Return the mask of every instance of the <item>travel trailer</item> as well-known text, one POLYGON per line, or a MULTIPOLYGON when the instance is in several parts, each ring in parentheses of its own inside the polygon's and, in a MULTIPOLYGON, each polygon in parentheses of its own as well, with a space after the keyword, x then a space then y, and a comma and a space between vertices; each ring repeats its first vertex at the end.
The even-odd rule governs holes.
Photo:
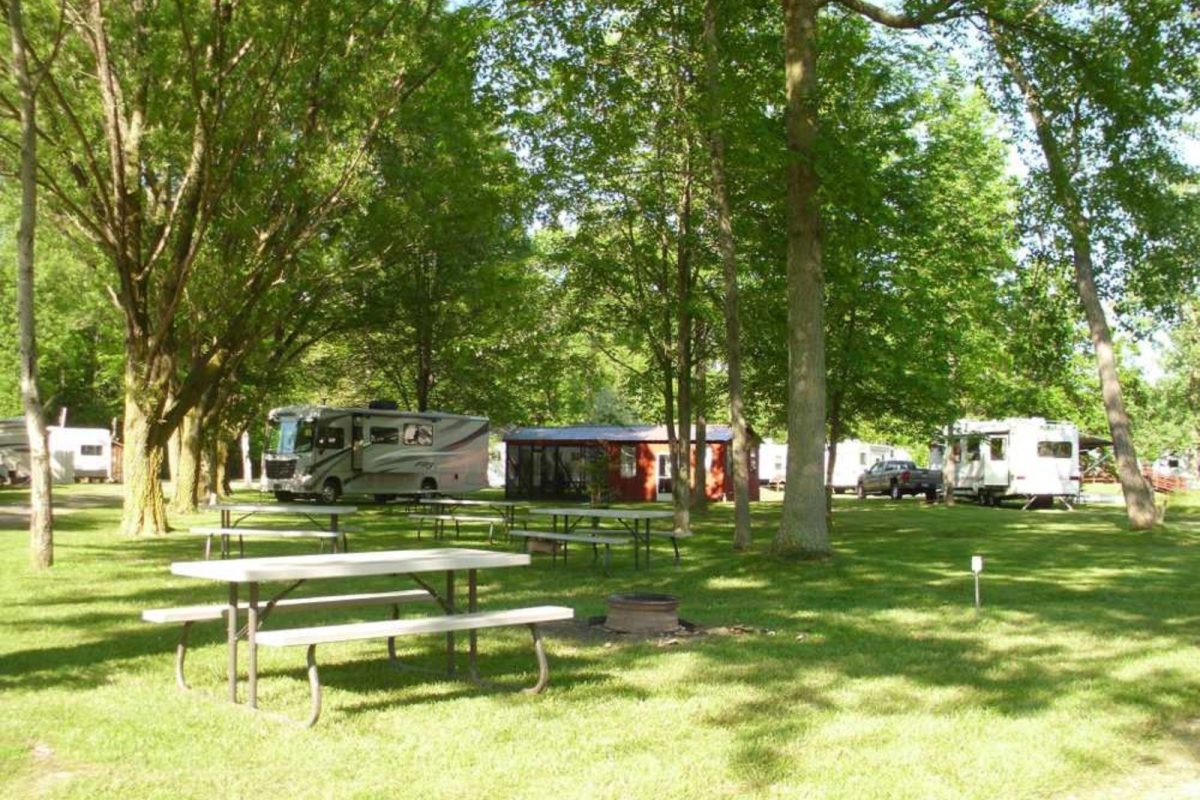
MULTIPOLYGON (((859 476, 877 462, 889 459, 912 459, 907 449, 884 444, 875 444, 853 439, 838 442, 831 487, 839 493, 855 490, 859 476)), ((759 484, 779 485, 784 483, 786 473, 787 445, 766 440, 760 445, 759 484)), ((825 464, 827 468, 829 452, 827 447, 825 464)))
POLYGON ((487 486, 488 419, 437 412, 397 411, 391 403, 377 402, 364 409, 307 405, 280 407, 268 412, 268 441, 263 458, 262 488, 284 501, 303 496, 333 503, 344 494, 371 494, 381 503, 395 496, 433 490, 460 492, 473 491, 487 486))
MULTIPOLYGON (((1062 498, 1065 502, 1079 495, 1081 478, 1078 429, 1070 422, 1053 422, 1040 418, 1009 418, 1001 420, 960 420, 953 425, 947 439, 956 452, 955 493, 972 497, 986 505, 995 505, 1007 498, 1024 498, 1026 508, 1038 499, 1062 498)), ((945 444, 937 444, 931 450, 931 467, 941 469, 944 463, 945 444)))
MULTIPOLYGON (((79 428, 60 426, 51 426, 47 428, 53 480, 57 483, 70 483, 80 479, 97 479, 107 481, 112 479, 112 435, 105 428, 79 428)), ((3 472, 2 478, 10 482, 21 482, 29 477, 29 446, 23 417, 0 420, 0 468, 3 472)))

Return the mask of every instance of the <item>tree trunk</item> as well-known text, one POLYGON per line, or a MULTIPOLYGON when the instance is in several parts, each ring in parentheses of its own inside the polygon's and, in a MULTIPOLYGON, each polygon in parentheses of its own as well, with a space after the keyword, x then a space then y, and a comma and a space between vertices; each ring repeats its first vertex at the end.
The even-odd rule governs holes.
POLYGON ((201 425, 202 411, 196 406, 185 415, 183 422, 172 437, 172 441, 178 440, 179 444, 176 469, 173 475, 174 491, 169 511, 176 513, 193 513, 197 512, 200 487, 200 472, 203 442, 201 425))
POLYGON ((782 555, 823 556, 831 554, 824 500, 823 462, 825 430, 825 368, 823 302, 823 273, 820 244, 819 181, 815 161, 818 131, 817 58, 816 41, 819 0, 783 0, 785 37, 788 218, 787 222, 788 381, 788 451, 785 494, 780 525, 772 548, 782 555))
POLYGON ((956 448, 956 436, 953 426, 948 426, 947 431, 945 449, 943 455, 942 481, 943 485, 943 502, 948 507, 954 506, 956 502, 955 492, 958 455, 956 448))
POLYGON ((690 530, 691 430, 692 317, 690 308, 692 275, 691 252, 692 169, 689 139, 684 135, 684 182, 678 207, 679 226, 676 259, 677 306, 676 311, 677 337, 676 359, 678 426, 672 467, 673 477, 672 483, 676 531, 690 530))
MULTIPOLYGON (((125 409, 123 465, 124 473, 124 500, 121 533, 133 536, 162 534, 169 530, 166 517, 163 494, 159 476, 164 456, 163 448, 153 441, 151 426, 133 396, 133 389, 127 389, 125 409)), ((127 387, 131 385, 127 378, 127 387)))
POLYGON ((20 168, 21 206, 17 240, 17 314, 18 318, 21 395, 30 455, 29 463, 31 479, 30 504, 30 564, 35 569, 46 569, 53 565, 53 526, 51 472, 47 433, 38 386, 34 290, 34 255, 37 203, 36 169, 37 165, 36 91, 31 81, 25 48, 21 0, 9 0, 8 17, 13 58, 12 68, 20 96, 20 168))
POLYGON ((735 240, 732 229, 732 214, 726 175, 725 141, 722 127, 723 117, 723 98, 719 76, 719 42, 716 0, 705 0, 705 67, 710 118, 708 128, 714 204, 717 217, 717 239, 723 267, 725 332, 730 418, 733 433, 732 456, 735 507, 733 549, 742 551, 751 544, 751 527, 749 477, 749 444, 745 418, 741 372, 740 321, 735 240))
POLYGON ((244 430, 239 437, 239 442, 243 474, 242 483, 244 488, 249 490, 254 488, 252 464, 250 449, 250 434, 248 430, 244 430))
POLYGON ((827 515, 832 515, 833 489, 833 479, 837 458, 838 443, 841 439, 844 431, 841 410, 841 394, 836 392, 830 404, 829 421, 829 442, 827 446, 827 454, 825 466, 825 485, 826 511, 827 515))
POLYGON ((1090 223, 1061 145, 1043 106, 1040 93, 993 21, 988 28, 998 52, 1022 93, 1046 162, 1056 203, 1064 216, 1064 223, 1070 235, 1077 291, 1084 310, 1096 356, 1102 395, 1130 526, 1135 530, 1149 530, 1156 522, 1153 489, 1141 474, 1132 437, 1129 417, 1123 401, 1111 333, 1095 282, 1090 223))
POLYGON ((694 475, 692 483, 692 502, 691 506, 693 513, 702 514, 707 511, 707 452, 708 448, 707 435, 707 423, 705 411, 706 404, 707 374, 706 360, 702 355, 697 362, 694 397, 695 413, 695 452, 694 475))

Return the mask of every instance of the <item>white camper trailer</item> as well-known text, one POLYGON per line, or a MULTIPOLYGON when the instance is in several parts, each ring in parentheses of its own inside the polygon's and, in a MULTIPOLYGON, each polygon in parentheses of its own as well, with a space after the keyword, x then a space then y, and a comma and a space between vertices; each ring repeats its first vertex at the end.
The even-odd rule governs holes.
MULTIPOLYGON (((79 428, 51 425, 48 429, 48 445, 50 452, 52 477, 55 483, 70 483, 82 478, 112 480, 112 465, 111 432, 102 428, 79 428)), ((23 417, 0 420, 0 468, 8 482, 27 480, 29 473, 29 446, 23 417)))
POLYGON ((776 486, 783 483, 786 475, 787 445, 767 439, 761 442, 759 447, 758 478, 760 485, 767 485, 776 486))
POLYGON ((468 492, 487 486, 488 450, 488 419, 437 412, 413 412, 382 408, 346 408, 307 405, 275 408, 268 415, 269 439, 263 458, 263 489, 274 493, 279 500, 313 496, 332 503, 345 493, 370 494, 380 501, 421 490, 468 492))
MULTIPOLYGON (((837 444, 834 471, 830 483, 831 488, 838 493, 842 493, 855 490, 860 476, 873 465, 883 460, 912 460, 908 450, 885 444, 878 444, 852 439, 842 441, 837 444)), ((827 447, 825 467, 828 471, 829 450, 827 447)))
MULTIPOLYGON (((948 438, 956 453, 955 493, 973 497, 985 505, 994 505, 1007 498, 1026 499, 1026 507, 1039 498, 1075 498, 1080 492, 1079 432, 1075 425, 1068 422, 1053 422, 1040 418, 1009 418, 1002 420, 961 420, 955 423, 948 438)), ((944 445, 938 444, 931 451, 931 468, 942 468, 944 461, 944 445)))

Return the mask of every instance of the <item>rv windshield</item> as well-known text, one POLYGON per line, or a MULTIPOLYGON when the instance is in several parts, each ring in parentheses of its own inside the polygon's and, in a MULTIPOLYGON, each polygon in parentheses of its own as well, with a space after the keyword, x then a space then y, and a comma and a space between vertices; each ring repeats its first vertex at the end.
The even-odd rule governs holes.
POLYGON ((269 452, 280 454, 289 454, 306 452, 312 449, 313 443, 313 422, 291 418, 284 418, 270 421, 269 452))

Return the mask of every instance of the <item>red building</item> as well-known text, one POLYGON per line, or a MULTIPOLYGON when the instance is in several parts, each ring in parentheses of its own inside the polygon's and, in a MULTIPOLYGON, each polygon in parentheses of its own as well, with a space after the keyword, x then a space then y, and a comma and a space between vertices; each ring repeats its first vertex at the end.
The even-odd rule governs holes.
MULTIPOLYGON (((570 426, 557 428, 519 428, 506 435, 506 497, 513 499, 557 499, 585 501, 589 499, 589 477, 605 476, 606 498, 616 502, 670 500, 672 496, 668 440, 665 426, 570 426)), ((705 459, 707 466, 706 493, 711 500, 733 500, 732 453, 732 429, 727 426, 708 426, 705 459)), ((757 501, 759 488, 757 479, 758 441, 752 435, 750 455, 750 498, 757 501)), ((692 462, 697 458, 693 444, 692 462)))

